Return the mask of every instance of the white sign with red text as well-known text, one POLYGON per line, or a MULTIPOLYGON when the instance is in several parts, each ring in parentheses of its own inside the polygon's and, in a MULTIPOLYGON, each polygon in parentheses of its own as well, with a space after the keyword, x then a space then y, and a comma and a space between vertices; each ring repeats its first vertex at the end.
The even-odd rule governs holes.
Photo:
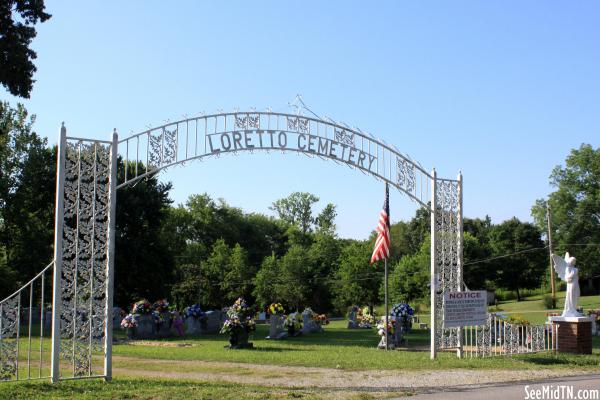
POLYGON ((487 291, 465 291, 463 292, 446 292, 444 295, 444 319, 443 324, 444 328, 481 325, 485 324, 487 320, 487 291))

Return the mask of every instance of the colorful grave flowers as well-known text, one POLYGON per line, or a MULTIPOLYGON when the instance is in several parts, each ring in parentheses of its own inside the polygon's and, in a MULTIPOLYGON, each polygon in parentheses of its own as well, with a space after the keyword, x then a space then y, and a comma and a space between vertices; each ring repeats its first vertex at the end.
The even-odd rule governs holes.
POLYGON ((165 299, 159 299, 161 300, 157 300, 152 306, 152 308, 156 311, 160 313, 169 311, 169 302, 165 299))
POLYGON ((303 326, 303 320, 302 316, 299 312, 290 313, 285 319, 283 326, 288 331, 288 335, 291 337, 295 336, 300 333, 303 326))
POLYGON ((135 328, 138 326, 137 322, 132 314, 127 314, 122 320, 120 324, 120 325, 122 329, 135 328))
MULTIPOLYGON (((377 330, 379 335, 381 336, 385 336, 386 335, 385 326, 386 328, 385 317, 382 317, 378 323, 377 324, 377 330)), ((394 334, 395 330, 394 325, 390 319, 387 324, 387 331, 390 336, 394 334)))
POLYGON ((194 304, 190 306, 189 306, 184 309, 184 318, 194 318, 202 322, 207 320, 207 314, 203 311, 202 310, 199 304, 194 304))
POLYGON ((268 308, 268 313, 272 315, 282 315, 284 314, 284 310, 283 306, 279 303, 272 303, 268 308))
POLYGON ((356 315, 356 319, 358 323, 358 327, 361 328, 365 328, 367 329, 372 327, 375 323, 375 315, 370 313, 370 310, 368 306, 363 307, 365 308, 359 309, 356 315))
POLYGON ((244 299, 240 297, 236 301, 232 306, 227 309, 227 317, 220 332, 229 334, 230 349, 253 348, 252 343, 248 343, 249 333, 255 330, 255 322, 252 315, 253 313, 251 309, 247 304, 244 299))
POLYGON ((314 320, 322 325, 327 325, 329 324, 329 320, 327 316, 324 314, 315 314, 315 316, 313 316, 313 320, 314 320))
POLYGON ((146 299, 142 299, 134 304, 132 308, 132 314, 145 315, 146 315, 150 314, 152 310, 152 306, 150 302, 146 299))

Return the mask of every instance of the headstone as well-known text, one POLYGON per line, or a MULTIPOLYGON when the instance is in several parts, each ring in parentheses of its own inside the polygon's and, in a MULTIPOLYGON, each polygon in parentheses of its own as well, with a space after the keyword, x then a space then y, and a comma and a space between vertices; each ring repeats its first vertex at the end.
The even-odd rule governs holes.
POLYGON ((302 314, 303 320, 303 325, 302 332, 303 334, 312 333, 322 332, 323 330, 321 324, 311 318, 313 317, 308 313, 304 313, 302 314))
POLYGON ((206 312, 207 317, 206 330, 202 330, 202 333, 212 334, 219 333, 222 326, 222 312, 219 310, 212 310, 206 312))
POLYGON ((404 338, 405 328, 403 325, 402 319, 401 318, 397 318, 393 323, 394 323, 394 329, 393 342, 395 347, 406 346, 406 339, 404 338))
POLYGON ((51 310, 47 310, 44 314, 44 330, 48 332, 52 329, 52 312, 51 310))
POLYGON ((350 311, 348 315, 348 323, 347 328, 350 329, 356 329, 358 328, 357 315, 356 311, 350 311))
POLYGON ((155 337, 156 327, 153 316, 151 315, 143 315, 136 314, 134 317, 137 323, 136 336, 137 339, 151 339, 155 337))
POLYGON ((266 314, 265 312, 261 312, 258 314, 258 318, 257 321, 262 322, 266 321, 266 314))
POLYGON ((156 332, 155 332, 157 337, 167 337, 171 335, 171 327, 172 323, 170 314, 167 310, 167 312, 162 312, 161 315, 161 319, 163 322, 159 324, 155 323, 156 327, 156 332))
POLYGON ((186 318, 185 323, 186 327, 185 330, 186 334, 191 335, 198 335, 202 333, 201 321, 197 318, 194 318, 193 316, 191 317, 186 318))
POLYGON ((120 307, 113 307, 113 328, 117 328, 120 327, 120 324, 123 318, 123 317, 121 314, 122 311, 120 307))
POLYGON ((271 315, 269 319, 269 335, 266 339, 281 339, 287 336, 287 334, 284 329, 283 324, 284 324, 285 316, 283 315, 271 315))
MULTIPOLYGON (((32 325, 39 324, 40 322, 40 311, 39 306, 35 306, 31 307, 31 321, 32 325)), ((29 322, 29 316, 30 312, 29 307, 27 307, 22 309, 21 314, 21 322, 20 320, 21 325, 28 324, 29 322)))

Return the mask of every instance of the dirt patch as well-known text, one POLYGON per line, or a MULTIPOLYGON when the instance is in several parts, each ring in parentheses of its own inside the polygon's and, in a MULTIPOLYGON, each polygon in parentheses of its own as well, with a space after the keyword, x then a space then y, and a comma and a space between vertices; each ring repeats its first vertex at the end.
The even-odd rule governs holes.
POLYGON ((541 369, 520 371, 479 369, 475 370, 399 371, 389 370, 349 371, 328 368, 298 367, 225 362, 154 360, 115 356, 113 370, 115 376, 135 376, 217 381, 285 388, 318 388, 337 391, 351 390, 358 392, 371 392, 395 390, 420 391, 426 389, 457 388, 476 385, 480 386, 508 382, 538 380, 585 374, 590 372, 576 369, 564 370, 541 369))
POLYGON ((196 344, 189 343, 175 342, 163 341, 141 340, 124 340, 118 344, 124 344, 138 346, 143 346, 164 347, 196 347, 196 344))

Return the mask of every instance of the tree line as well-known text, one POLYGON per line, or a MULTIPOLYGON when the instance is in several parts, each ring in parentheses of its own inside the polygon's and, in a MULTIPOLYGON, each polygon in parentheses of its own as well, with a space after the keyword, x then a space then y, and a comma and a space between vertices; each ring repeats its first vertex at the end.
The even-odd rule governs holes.
MULTIPOLYGON (((161 182, 154 176, 119 191, 116 215, 115 304, 125 308, 143 296, 152 300, 167 297, 180 308, 197 302, 208 308, 220 308, 242 296, 262 307, 277 301, 290 310, 311 306, 317 312, 343 312, 351 304, 377 305, 383 301, 383 267, 368 265, 375 238, 374 231, 367 240, 343 239, 336 234, 336 205, 328 204, 318 211, 319 198, 309 193, 296 192, 273 202, 271 209, 276 216, 245 212, 207 194, 191 195, 184 204, 174 205, 170 197, 171 184, 161 182)), ((572 150, 565 163, 552 171, 551 182, 557 189, 545 200, 537 200, 532 209, 534 224, 514 218, 494 225, 489 218, 464 218, 464 282, 469 289, 497 288, 512 291, 521 299, 523 289, 536 289, 548 280, 548 256, 545 241, 546 201, 552 204, 555 246, 558 251, 568 250, 577 255, 581 278, 591 283, 600 273, 600 263, 597 246, 600 241, 600 150, 585 144, 572 150)), ((7 103, 0 103, 0 277, 0 297, 4 297, 26 282, 52 259, 56 152, 33 129, 36 116, 30 116, 22 105, 13 108, 7 103)), ((411 221, 398 221, 391 226, 390 295, 392 301, 426 302, 429 295, 430 217, 428 209, 418 209, 411 221)), ((118 174, 124 174, 126 168, 137 168, 119 161, 118 174)))

